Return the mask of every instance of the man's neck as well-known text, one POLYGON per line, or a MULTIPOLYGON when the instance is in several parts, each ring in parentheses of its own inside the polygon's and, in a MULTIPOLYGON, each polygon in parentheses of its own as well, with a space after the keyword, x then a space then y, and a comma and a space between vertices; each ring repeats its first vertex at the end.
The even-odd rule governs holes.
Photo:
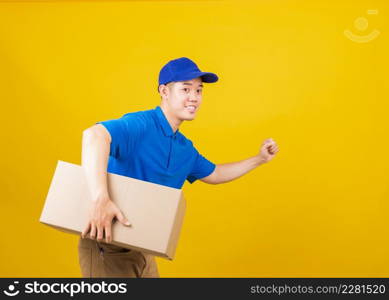
POLYGON ((170 114, 169 110, 165 106, 161 104, 160 106, 166 118, 174 133, 178 130, 180 125, 181 125, 182 121, 175 118, 170 114))

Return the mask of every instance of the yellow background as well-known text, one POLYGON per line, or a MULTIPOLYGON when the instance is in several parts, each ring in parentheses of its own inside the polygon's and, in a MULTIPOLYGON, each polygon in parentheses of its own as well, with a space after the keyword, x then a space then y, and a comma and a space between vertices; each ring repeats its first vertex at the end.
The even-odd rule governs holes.
POLYGON ((78 1, 0 2, 1 195, 0 224, 0 276, 80 277, 77 254, 77 236, 56 231, 38 222, 57 159, 80 164, 81 132, 96 122, 119 117, 128 112, 154 108, 160 101, 156 88, 159 69, 170 59, 186 56, 194 60, 202 70, 214 72, 221 78, 216 84, 206 84, 202 106, 196 120, 182 125, 181 130, 207 158, 216 163, 236 161, 255 155, 264 139, 271 137, 278 143, 280 150, 275 159, 233 182, 215 186, 198 182, 184 185, 188 208, 174 262, 157 258, 161 277, 278 277, 389 276, 388 133, 388 19, 388 1, 275 1, 138 1, 78 1), (363 44, 350 41, 343 33, 346 28, 362 36, 377 28, 381 33, 375 40, 363 44), (353 27, 356 17, 366 17, 370 25, 364 32, 353 27), (369 9, 379 10, 377 15, 367 15, 369 9))

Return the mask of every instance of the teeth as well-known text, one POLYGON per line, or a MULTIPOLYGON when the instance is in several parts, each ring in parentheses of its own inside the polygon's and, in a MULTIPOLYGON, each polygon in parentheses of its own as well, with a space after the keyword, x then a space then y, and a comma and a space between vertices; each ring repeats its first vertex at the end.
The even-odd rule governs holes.
POLYGON ((193 112, 194 110, 195 112, 196 107, 192 105, 187 106, 185 107, 189 109, 189 110, 193 112))

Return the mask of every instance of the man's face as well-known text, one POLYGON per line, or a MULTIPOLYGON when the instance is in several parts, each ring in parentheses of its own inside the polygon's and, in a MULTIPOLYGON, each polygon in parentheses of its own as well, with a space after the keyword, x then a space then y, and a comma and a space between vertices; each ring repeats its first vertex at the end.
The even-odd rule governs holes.
POLYGON ((168 83, 165 96, 163 101, 167 104, 171 116, 181 121, 186 120, 193 120, 201 104, 202 98, 202 87, 203 89, 202 79, 199 77, 194 79, 185 81, 172 82, 168 83))

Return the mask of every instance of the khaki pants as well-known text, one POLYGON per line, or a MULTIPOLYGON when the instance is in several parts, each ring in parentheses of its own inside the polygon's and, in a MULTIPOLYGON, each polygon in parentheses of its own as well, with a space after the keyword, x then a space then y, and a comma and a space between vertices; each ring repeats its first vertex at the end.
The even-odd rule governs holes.
POLYGON ((83 239, 80 236, 78 247, 79 261, 83 278, 84 277, 120 277, 143 278, 159 278, 159 274, 157 264, 154 256, 146 253, 123 248, 110 244, 93 240, 87 238, 83 239))

